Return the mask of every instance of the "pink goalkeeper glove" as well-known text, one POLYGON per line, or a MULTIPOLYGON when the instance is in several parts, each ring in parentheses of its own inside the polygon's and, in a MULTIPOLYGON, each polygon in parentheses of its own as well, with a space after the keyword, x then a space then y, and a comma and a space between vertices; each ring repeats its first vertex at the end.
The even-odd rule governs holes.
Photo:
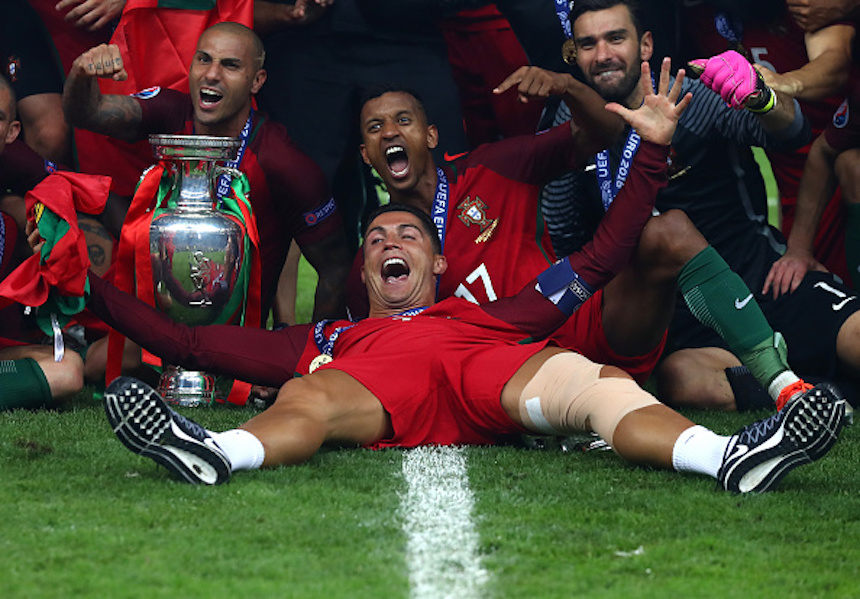
POLYGON ((720 95, 729 106, 735 109, 744 108, 750 99, 755 103, 767 89, 761 77, 746 58, 734 51, 728 51, 707 59, 696 59, 689 62, 689 66, 693 74, 699 74, 701 81, 711 89, 720 95))

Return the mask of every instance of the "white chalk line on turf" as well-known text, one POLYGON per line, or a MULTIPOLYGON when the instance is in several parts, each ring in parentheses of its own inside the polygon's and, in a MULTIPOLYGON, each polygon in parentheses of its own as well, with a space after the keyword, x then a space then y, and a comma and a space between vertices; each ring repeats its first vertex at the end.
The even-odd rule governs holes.
POLYGON ((483 588, 489 580, 489 575, 482 565, 479 553, 479 538, 473 518, 474 497, 469 487, 465 455, 462 448, 444 447, 420 447, 404 453, 402 469, 408 487, 400 503, 403 525, 407 538, 406 564, 408 568, 412 599, 469 599, 481 597, 483 588))

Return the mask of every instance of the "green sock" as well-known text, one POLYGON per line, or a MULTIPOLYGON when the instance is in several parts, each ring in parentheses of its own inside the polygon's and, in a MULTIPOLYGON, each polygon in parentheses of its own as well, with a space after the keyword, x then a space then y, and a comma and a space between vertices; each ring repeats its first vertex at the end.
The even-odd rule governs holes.
POLYGON ((52 397, 49 384, 41 368, 35 360, 30 358, 16 360, 0 360, 0 411, 18 408, 38 408, 52 404, 52 397))
POLYGON ((846 234, 845 241, 846 263, 851 279, 852 286, 856 289, 860 289, 860 204, 846 204, 846 234))
POLYGON ((730 349, 751 372, 758 382, 770 392, 770 384, 780 375, 790 370, 785 359, 776 348, 782 337, 776 337, 753 295, 745 283, 728 265, 713 247, 708 246, 684 265, 679 276, 678 285, 691 312, 699 321, 713 329, 724 339, 730 349))

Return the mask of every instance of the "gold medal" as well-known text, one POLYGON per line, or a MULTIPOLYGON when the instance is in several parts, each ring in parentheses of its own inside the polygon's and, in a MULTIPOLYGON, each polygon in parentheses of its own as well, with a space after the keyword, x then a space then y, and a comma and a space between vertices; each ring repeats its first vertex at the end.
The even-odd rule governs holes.
POLYGON ((571 38, 565 40, 562 47, 562 56, 566 64, 573 65, 576 63, 577 50, 575 41, 571 38))
POLYGON ((329 363, 333 361, 333 359, 330 355, 323 353, 314 358, 311 363, 309 367, 309 373, 312 373, 321 366, 329 363))

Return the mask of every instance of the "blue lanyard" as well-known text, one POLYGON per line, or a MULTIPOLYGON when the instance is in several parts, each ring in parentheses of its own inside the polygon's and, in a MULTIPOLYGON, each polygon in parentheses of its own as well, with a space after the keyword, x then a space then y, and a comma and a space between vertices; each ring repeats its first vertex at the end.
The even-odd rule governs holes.
POLYGON ((604 210, 608 210, 618 192, 623 186, 629 173, 633 159, 640 146, 641 138, 635 130, 631 128, 622 150, 622 155, 613 181, 609 160, 609 149, 603 150, 596 155, 596 171, 604 210))
POLYGON ((736 44, 740 43, 743 36, 743 24, 740 20, 734 19, 726 13, 717 13, 714 18, 716 31, 724 38, 731 43, 736 44))
POLYGON ((555 9, 561 25, 565 38, 569 39, 572 38, 572 30, 569 18, 570 6, 569 0, 555 0, 555 9))
POLYGON ((336 328, 334 332, 327 338, 325 336, 323 332, 326 325, 334 321, 330 320, 323 320, 316 323, 314 330, 314 340, 317 347, 321 354, 332 355, 334 344, 341 333, 355 326, 355 323, 336 328))
MULTIPOLYGON (((358 323, 352 323, 336 328, 327 338, 324 334, 324 328, 334 320, 323 320, 316 323, 314 329, 314 340, 317 347, 321 354, 332 356, 335 343, 342 333, 354 327, 358 323)), ((413 308, 389 317, 390 318, 402 318, 414 316, 426 310, 429 306, 421 306, 423 307, 413 308)))
POLYGON ((436 227, 442 250, 444 250, 447 226, 449 193, 449 186, 447 178, 443 170, 437 166, 437 173, 438 177, 436 190, 431 217, 436 227))
MULTIPOLYGON (((605 211, 609 209, 617 194, 623 186, 629 173, 634 158, 641 144, 641 136, 631 127, 622 149, 622 153, 617 172, 612 180, 608 149, 603 150, 595 156, 596 171, 603 205, 605 211)), ((656 92, 656 81, 652 73, 652 87, 656 92)))
MULTIPOLYGON (((238 169, 244 155, 251 130, 254 111, 252 107, 248 118, 240 134, 240 140, 241 144, 239 148, 235 159, 224 163, 228 167, 238 169)), ((231 187, 232 177, 225 173, 219 177, 216 193, 219 199, 222 200, 229 195, 231 187)))
MULTIPOLYGON (((437 229, 437 233, 440 240, 440 247, 444 254, 444 249, 447 229, 448 209, 449 193, 450 189, 447 177, 442 169, 437 166, 437 171, 438 179, 431 217, 437 229)), ((436 284, 436 292, 435 296, 438 301, 441 274, 437 279, 436 284)))

